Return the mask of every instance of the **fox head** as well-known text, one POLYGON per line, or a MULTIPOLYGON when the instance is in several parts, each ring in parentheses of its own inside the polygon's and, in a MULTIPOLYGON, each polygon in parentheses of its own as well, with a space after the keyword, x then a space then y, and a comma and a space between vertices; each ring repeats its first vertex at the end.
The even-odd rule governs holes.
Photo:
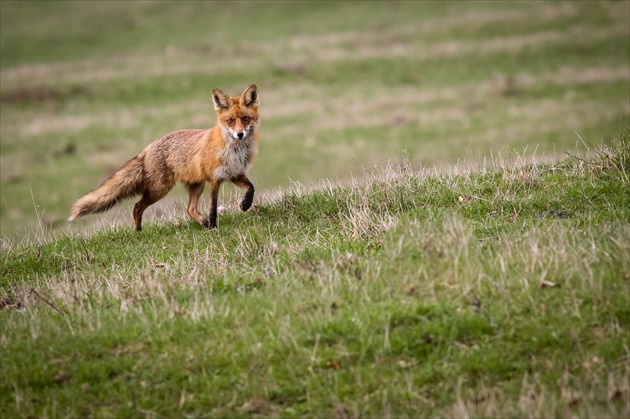
POLYGON ((248 139, 256 133, 258 127, 259 119, 258 107, 259 105, 259 96, 256 84, 251 84, 243 93, 240 97, 230 97, 225 93, 219 89, 213 89, 212 93, 213 97, 214 107, 218 114, 217 123, 220 127, 223 134, 224 138, 238 140, 248 139))

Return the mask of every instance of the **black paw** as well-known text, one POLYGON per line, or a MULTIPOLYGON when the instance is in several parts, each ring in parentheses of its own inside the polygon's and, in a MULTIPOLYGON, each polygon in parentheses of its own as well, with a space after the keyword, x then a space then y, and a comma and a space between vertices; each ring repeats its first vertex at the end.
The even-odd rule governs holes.
POLYGON ((212 223, 211 223, 209 219, 204 219, 202 225, 204 227, 208 229, 209 230, 216 229, 217 227, 216 221, 212 223))
POLYGON ((244 212, 248 210, 251 206, 252 205, 253 199, 245 197, 241 202, 240 205, 241 210, 244 212))

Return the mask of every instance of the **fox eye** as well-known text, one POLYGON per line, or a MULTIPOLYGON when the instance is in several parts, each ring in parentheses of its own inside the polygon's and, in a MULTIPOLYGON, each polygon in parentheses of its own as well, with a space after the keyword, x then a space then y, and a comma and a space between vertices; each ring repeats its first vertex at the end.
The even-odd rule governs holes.
POLYGON ((248 124, 251 120, 251 118, 249 117, 244 117, 243 116, 242 121, 244 124, 248 124))
POLYGON ((226 123, 229 125, 227 126, 231 126, 234 125, 235 121, 233 118, 231 118, 226 121, 226 123))

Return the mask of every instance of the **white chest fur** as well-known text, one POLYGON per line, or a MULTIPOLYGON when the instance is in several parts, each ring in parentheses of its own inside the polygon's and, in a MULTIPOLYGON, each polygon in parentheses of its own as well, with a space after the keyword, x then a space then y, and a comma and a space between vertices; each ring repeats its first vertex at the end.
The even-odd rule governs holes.
POLYGON ((252 159, 257 150, 250 138, 246 137, 239 140, 229 139, 226 147, 218 153, 218 157, 221 163, 215 172, 215 177, 220 181, 228 181, 239 177, 247 172, 250 168, 252 159))

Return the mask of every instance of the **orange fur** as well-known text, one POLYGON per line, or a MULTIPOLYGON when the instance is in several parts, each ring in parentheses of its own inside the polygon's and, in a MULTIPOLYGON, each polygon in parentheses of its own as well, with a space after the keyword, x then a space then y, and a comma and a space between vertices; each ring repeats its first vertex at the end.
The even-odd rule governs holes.
POLYGON ((87 214, 104 212, 122 200, 137 195, 142 196, 133 208, 133 213, 136 230, 141 230, 143 212, 151 205, 166 196, 178 182, 184 183, 189 193, 187 212, 192 219, 211 229, 217 227, 217 205, 219 188, 222 182, 229 181, 246 191, 240 208, 245 211, 251 206, 255 190, 246 174, 257 153, 259 118, 259 97, 256 85, 251 85, 238 97, 230 97, 217 88, 213 90, 213 100, 217 116, 217 126, 207 130, 191 129, 174 131, 148 145, 141 153, 127 162, 121 169, 95 189, 75 202, 71 211, 70 221, 87 214), (204 220, 198 211, 198 202, 207 181, 210 185, 211 193, 209 218, 204 220))

